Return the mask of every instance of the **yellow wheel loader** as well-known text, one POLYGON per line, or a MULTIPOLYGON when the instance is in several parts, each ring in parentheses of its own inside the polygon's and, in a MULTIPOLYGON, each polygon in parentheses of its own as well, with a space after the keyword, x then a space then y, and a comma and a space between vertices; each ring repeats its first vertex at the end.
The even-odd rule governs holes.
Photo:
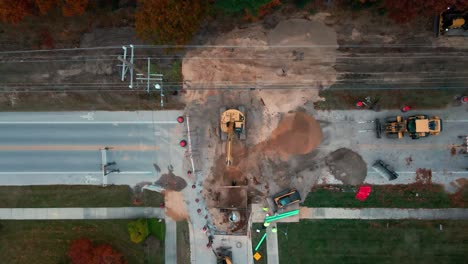
POLYGON ((232 145, 235 134, 242 140, 246 140, 245 121, 245 109, 243 106, 239 106, 238 109, 228 109, 224 108, 224 107, 220 109, 220 134, 221 140, 226 142, 226 165, 230 167, 233 163, 232 153, 232 145))
POLYGON ((413 115, 415 116, 410 116, 405 119, 401 116, 391 117, 386 118, 383 126, 377 118, 376 123, 377 137, 381 137, 382 132, 389 138, 396 138, 400 139, 405 135, 403 134, 407 134, 413 139, 418 139, 421 137, 427 137, 431 135, 438 135, 443 129, 442 125, 442 121, 439 117, 435 116, 430 118, 426 115, 413 115))

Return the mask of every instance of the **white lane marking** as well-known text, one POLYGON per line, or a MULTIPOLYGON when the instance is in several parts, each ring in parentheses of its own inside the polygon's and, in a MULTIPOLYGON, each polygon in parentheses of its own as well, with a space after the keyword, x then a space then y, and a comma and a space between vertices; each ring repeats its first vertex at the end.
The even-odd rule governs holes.
POLYGON ((114 124, 112 125, 119 124, 176 124, 179 122, 175 121, 97 121, 93 122, 87 121, 52 121, 48 122, 28 121, 0 121, 0 124, 114 124))
POLYGON ((85 115, 82 115, 80 116, 81 118, 89 120, 89 121, 94 120, 94 114, 93 112, 89 112, 85 115))
MULTIPOLYGON (((44 174, 100 174, 98 175, 102 174, 102 171, 94 171, 92 172, 0 172, 0 175, 25 175, 44 174)), ((152 174, 152 172, 150 171, 124 171, 115 174, 152 174)))

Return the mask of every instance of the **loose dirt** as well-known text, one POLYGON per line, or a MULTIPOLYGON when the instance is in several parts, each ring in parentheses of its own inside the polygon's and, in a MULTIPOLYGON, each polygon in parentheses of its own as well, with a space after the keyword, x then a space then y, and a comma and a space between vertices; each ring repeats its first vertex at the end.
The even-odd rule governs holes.
POLYGON ((156 181, 156 184, 167 190, 178 191, 180 191, 184 189, 187 185, 186 181, 182 178, 173 174, 171 170, 167 173, 162 175, 158 181, 156 181))
MULTIPOLYGON (((258 88, 257 99, 263 102, 268 113, 282 113, 294 110, 308 101, 319 101, 318 90, 332 85, 336 79, 336 73, 333 67, 335 61, 337 45, 336 35, 333 29, 319 22, 296 18, 280 21, 274 29, 266 29, 259 23, 255 23, 244 29, 236 29, 213 40, 211 44, 221 46, 195 49, 187 53, 183 60, 182 69, 186 88, 194 88, 199 87, 216 89, 221 88, 258 88), (270 90, 264 91, 263 88, 287 88, 292 85, 298 86, 304 89, 270 90), (328 47, 316 48, 308 48, 323 45, 328 47), (284 100, 285 96, 289 100, 284 100)), ((195 101, 206 102, 208 95, 214 92, 188 90, 184 99, 186 103, 195 101)))
POLYGON ((359 154, 349 149, 341 148, 331 153, 326 157, 325 161, 334 177, 341 181, 345 184, 352 185, 358 185, 363 183, 366 177, 367 173, 367 168, 366 164, 362 158, 359 154))
POLYGON ((294 113, 286 114, 281 120, 277 128, 272 133, 269 140, 264 145, 264 150, 266 153, 270 153, 274 152, 279 154, 285 161, 292 155, 303 155, 312 151, 320 144, 322 137, 322 132, 319 123, 311 116, 303 112, 296 112, 294 113))
POLYGON ((432 184, 432 170, 430 169, 418 168, 416 171, 415 182, 421 184, 432 184))
POLYGON ((184 220, 188 218, 188 214, 184 200, 183 194, 181 192, 171 191, 165 191, 165 203, 166 215, 170 217, 175 221, 179 221, 184 220))

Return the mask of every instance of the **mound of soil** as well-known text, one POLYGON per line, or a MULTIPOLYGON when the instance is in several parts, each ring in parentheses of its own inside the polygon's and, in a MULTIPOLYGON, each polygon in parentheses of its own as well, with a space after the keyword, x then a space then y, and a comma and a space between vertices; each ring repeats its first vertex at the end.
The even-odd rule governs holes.
POLYGON ((349 149, 344 148, 340 148, 327 156, 325 161, 335 178, 341 181, 345 184, 352 185, 358 185, 363 183, 367 175, 367 168, 366 164, 362 158, 359 154, 349 149))
POLYGON ((180 192, 170 191, 166 191, 165 194, 165 207, 166 215, 176 221, 179 221, 184 220, 188 218, 188 213, 185 205, 184 198, 183 194, 180 192))
POLYGON ((162 175, 158 181, 156 181, 156 185, 158 185, 167 190, 178 191, 180 191, 184 189, 187 185, 186 181, 182 178, 178 176, 174 175, 171 171, 169 173, 165 174, 162 175))
POLYGON ((267 150, 278 152, 283 157, 288 157, 291 155, 297 155, 306 154, 312 151, 320 144, 322 137, 322 132, 319 123, 311 116, 303 112, 294 112, 296 113, 291 113, 284 116, 279 123, 278 127, 272 132, 270 139, 267 141, 266 146, 267 150))

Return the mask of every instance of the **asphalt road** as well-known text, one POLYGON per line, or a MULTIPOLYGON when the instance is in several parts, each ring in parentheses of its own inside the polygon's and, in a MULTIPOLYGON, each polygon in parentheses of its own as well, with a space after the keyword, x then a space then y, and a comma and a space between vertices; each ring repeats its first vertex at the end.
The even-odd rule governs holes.
POLYGON ((80 184, 94 184, 99 185, 103 183, 102 168, 102 154, 101 149, 108 147, 106 154, 107 162, 116 162, 108 169, 119 169, 121 173, 112 173, 107 176, 107 184, 127 184, 132 185, 144 181, 155 181, 160 173, 168 172, 168 167, 172 166, 176 175, 182 173, 182 161, 185 150, 177 144, 182 138, 183 126, 177 123, 176 118, 183 113, 179 111, 142 111, 138 112, 29 112, 1 113, 0 118, 0 185, 7 185, 80 184), (157 172, 153 164, 157 164, 161 171, 157 172))
POLYGON ((404 184, 414 182, 415 171, 419 168, 432 169, 432 182, 443 184, 448 187, 455 180, 461 178, 468 178, 468 155, 461 153, 464 148, 464 137, 468 136, 468 106, 461 106, 440 110, 426 110, 412 111, 404 114, 398 111, 390 111, 378 112, 362 110, 346 111, 317 111, 315 117, 321 121, 324 134, 324 138, 319 148, 326 151, 332 151, 342 147, 349 148, 359 153, 368 166, 366 182, 374 184, 404 184), (416 140, 406 137, 399 140, 385 138, 377 139, 373 121, 377 118, 382 120, 386 117, 398 115, 407 116, 416 114, 438 115, 443 121, 443 131, 438 135, 416 140), (395 169, 400 176, 397 180, 389 182, 373 170, 371 166, 376 159, 381 159, 395 169), (456 154, 452 153, 452 149, 456 149, 456 154))

